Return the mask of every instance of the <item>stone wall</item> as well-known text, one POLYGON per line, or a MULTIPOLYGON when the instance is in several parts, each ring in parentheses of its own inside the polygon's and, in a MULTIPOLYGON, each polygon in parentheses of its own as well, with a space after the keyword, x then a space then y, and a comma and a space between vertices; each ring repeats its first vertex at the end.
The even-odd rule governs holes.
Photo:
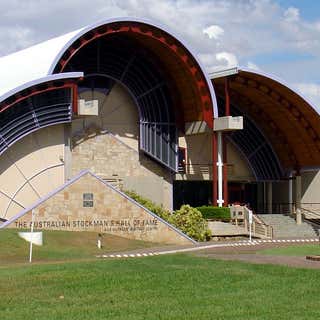
POLYGON ((169 209, 172 209, 172 179, 169 171, 146 156, 129 147, 113 135, 109 133, 93 132, 88 133, 86 137, 81 139, 80 143, 74 142, 72 153, 72 175, 74 176, 82 170, 88 169, 100 177, 106 179, 118 179, 122 180, 125 189, 132 189, 140 194, 169 209))
MULTIPOLYGON (((95 176, 88 172, 84 172, 81 176, 69 182, 62 188, 58 190, 51 196, 46 199, 34 209, 35 215, 35 230, 42 230, 93 231, 112 234, 127 238, 167 244, 189 244, 193 242, 190 239, 136 203, 126 196, 100 180, 95 176)), ((8 227, 21 228, 30 228, 31 216, 30 211, 17 220, 12 222, 8 227)))
POLYGON ((72 123, 72 150, 71 177, 77 174, 82 170, 88 169, 95 174, 107 180, 116 179, 121 180, 125 189, 129 190, 133 190, 168 209, 172 209, 172 175, 169 170, 165 168, 157 162, 149 158, 143 152, 139 152, 139 118, 137 106, 125 88, 119 84, 115 84, 110 92, 107 96, 101 92, 95 91, 81 92, 80 97, 87 100, 93 99, 98 100, 99 106, 99 116, 87 116, 74 119, 72 123))

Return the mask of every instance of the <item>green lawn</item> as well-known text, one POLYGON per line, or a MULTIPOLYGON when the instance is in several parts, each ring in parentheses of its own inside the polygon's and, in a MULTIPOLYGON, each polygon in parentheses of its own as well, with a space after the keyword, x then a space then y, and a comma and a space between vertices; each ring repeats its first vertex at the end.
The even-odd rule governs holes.
POLYGON ((205 319, 242 320, 255 319, 259 320, 282 319, 320 319, 319 298, 319 287, 320 271, 316 270, 298 269, 279 266, 246 264, 238 262, 227 262, 188 255, 170 255, 133 259, 92 261, 72 263, 27 265, 0 269, 0 320, 57 319, 94 319, 205 319))
POLYGON ((299 256, 316 255, 320 255, 320 245, 318 244, 309 244, 307 245, 299 245, 284 247, 274 248, 262 250, 258 251, 258 253, 269 255, 273 255, 292 256, 299 256))
MULTIPOLYGON (((107 252, 123 251, 154 246, 156 244, 140 241, 130 240, 115 236, 107 235, 103 235, 103 250, 98 249, 96 245, 97 237, 97 233, 91 232, 79 232, 57 231, 43 231, 44 246, 33 246, 33 261, 37 262, 41 262, 65 260, 94 259, 95 255, 107 252)), ((0 267, 5 265, 26 262, 29 258, 29 243, 17 236, 18 230, 12 229, 4 229, 0 231, 0 267)))

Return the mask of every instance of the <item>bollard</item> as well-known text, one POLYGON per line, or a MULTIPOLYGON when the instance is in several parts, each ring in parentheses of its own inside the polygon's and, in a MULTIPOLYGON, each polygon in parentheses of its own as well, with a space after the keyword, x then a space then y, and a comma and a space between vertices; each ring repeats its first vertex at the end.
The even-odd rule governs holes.
POLYGON ((300 225, 302 223, 302 219, 301 210, 302 209, 298 208, 296 210, 296 224, 300 225))
POLYGON ((97 242, 97 246, 100 250, 102 247, 102 234, 99 233, 98 235, 97 242))

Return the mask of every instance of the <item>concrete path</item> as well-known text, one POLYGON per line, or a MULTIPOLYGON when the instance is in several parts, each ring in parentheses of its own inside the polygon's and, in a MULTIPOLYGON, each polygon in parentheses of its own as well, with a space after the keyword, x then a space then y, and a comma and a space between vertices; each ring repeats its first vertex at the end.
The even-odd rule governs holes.
POLYGON ((226 248, 230 247, 235 248, 258 246, 269 244, 278 245, 282 244, 303 243, 314 243, 319 242, 319 238, 312 238, 310 239, 284 239, 262 240, 254 240, 251 242, 247 240, 240 241, 234 242, 222 242, 210 244, 206 243, 202 243, 196 246, 188 247, 171 246, 154 248, 143 249, 132 251, 98 255, 97 258, 135 258, 151 256, 170 254, 192 252, 196 252, 204 250, 210 250, 220 248, 226 248))

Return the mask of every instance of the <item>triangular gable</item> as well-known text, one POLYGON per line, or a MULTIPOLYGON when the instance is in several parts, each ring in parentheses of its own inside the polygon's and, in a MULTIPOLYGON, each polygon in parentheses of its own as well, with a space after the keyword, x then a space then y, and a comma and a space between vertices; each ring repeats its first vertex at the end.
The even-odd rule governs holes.
POLYGON ((31 211, 34 210, 35 214, 35 229, 42 230, 97 231, 95 232, 109 233, 127 238, 167 244, 184 244, 197 243, 195 241, 167 222, 103 180, 87 170, 81 173, 63 185, 39 200, 35 204, 30 207, 25 209, 0 226, 0 228, 8 227, 19 228, 29 228, 31 224, 31 211))

